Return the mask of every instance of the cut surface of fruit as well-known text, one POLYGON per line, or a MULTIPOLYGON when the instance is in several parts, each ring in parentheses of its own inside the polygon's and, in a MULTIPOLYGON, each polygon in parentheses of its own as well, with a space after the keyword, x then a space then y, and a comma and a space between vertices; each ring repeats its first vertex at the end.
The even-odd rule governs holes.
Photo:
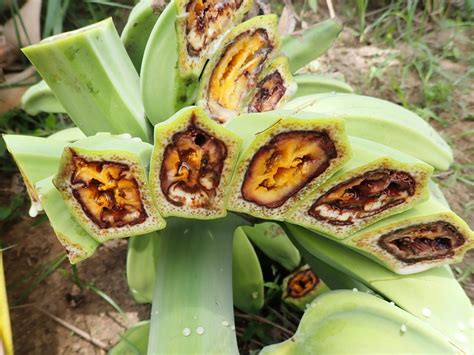
POLYGON ((285 94, 287 89, 286 88, 284 80, 280 73, 278 71, 274 71, 261 80, 257 85, 257 91, 250 103, 248 111, 251 112, 263 112, 270 111, 276 108, 282 98, 285 94))
POLYGON ((72 193, 81 206, 84 212, 95 224, 101 228, 113 228, 139 224, 146 220, 147 214, 143 205, 138 182, 134 177, 129 167, 125 164, 106 161, 89 161, 78 156, 73 156, 73 163, 74 169, 71 179, 72 193))
POLYGON ((414 195, 416 186, 416 180, 407 172, 385 169, 377 169, 365 173, 341 184, 335 186, 317 200, 311 207, 308 212, 312 217, 334 225, 351 225, 361 220, 375 215, 389 208, 396 206, 405 202, 407 198, 414 195))
POLYGON ((450 223, 440 221, 436 222, 416 225, 396 230, 390 233, 383 235, 379 240, 379 246, 384 249, 398 259, 408 263, 414 263, 425 260, 435 260, 453 256, 454 250, 460 247, 466 243, 465 237, 450 223))
POLYGON ((235 116, 241 108, 243 100, 251 87, 255 85, 255 81, 273 47, 272 41, 265 29, 260 28, 255 30, 250 30, 240 34, 230 43, 226 46, 220 58, 211 75, 208 95, 208 109, 214 119, 222 123, 235 116))
POLYGON ((222 141, 191 124, 186 130, 173 135, 171 144, 166 147, 160 172, 161 182, 161 189, 164 195, 169 202, 177 206, 185 206, 193 208, 207 208, 212 206, 219 186, 224 165, 227 155, 227 148, 223 141, 222 141))
POLYGON ((313 290, 317 286, 319 282, 319 278, 315 275, 311 269, 307 268, 306 269, 302 269, 294 273, 294 276, 289 279, 288 283, 288 287, 286 291, 287 296, 294 298, 300 298, 304 296, 313 290))
POLYGON ((289 198, 300 190, 309 182, 321 174, 329 167, 331 160, 337 157, 336 147, 326 131, 289 131, 274 136, 269 143, 259 149, 252 159, 245 176, 241 190, 243 198, 260 206, 275 208, 282 206, 289 198))
POLYGON ((224 1, 216 0, 190 0, 186 7, 187 14, 185 31, 186 35, 187 52, 189 56, 198 56, 207 50, 210 45, 214 41, 233 24, 233 14, 242 6, 243 0, 228 0, 224 1))

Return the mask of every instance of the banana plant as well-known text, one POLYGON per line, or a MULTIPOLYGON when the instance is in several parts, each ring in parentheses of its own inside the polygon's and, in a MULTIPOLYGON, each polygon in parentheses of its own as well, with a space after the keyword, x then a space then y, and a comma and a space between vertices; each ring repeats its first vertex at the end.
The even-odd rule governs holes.
MULTIPOLYGON (((368 195, 360 194, 365 209, 367 200, 406 197, 400 207, 393 207, 392 213, 410 213, 426 199, 430 168, 447 169, 452 161, 452 152, 436 131, 414 114, 398 106, 376 99, 350 94, 304 96, 285 104, 298 84, 290 75, 327 50, 342 27, 331 19, 291 37, 279 38, 274 15, 259 16, 242 21, 252 1, 171 1, 157 19, 147 0, 139 4, 120 39, 111 19, 47 39, 23 50, 61 105, 86 137, 68 136, 35 140, 33 148, 20 142, 31 138, 6 136, 8 148, 17 162, 39 211, 41 205, 73 262, 83 262, 102 243, 114 238, 133 237, 129 265, 140 266, 140 256, 155 261, 141 266, 155 270, 129 286, 139 302, 150 296, 153 302, 150 322, 125 335, 149 353, 238 353, 233 316, 233 293, 240 304, 255 312, 262 306, 263 290, 258 272, 260 266, 244 226, 264 220, 292 222, 293 208, 316 197, 321 187, 341 187, 347 199, 354 174, 361 180, 354 185, 370 186, 368 195), (426 164, 403 158, 401 153, 367 144, 364 162, 351 159, 359 147, 347 134, 386 145, 422 160, 426 164), (373 150, 386 164, 386 169, 370 156, 373 150), (379 168, 385 174, 363 175, 379 168), (146 289, 144 298, 133 290, 146 289), (410 187, 410 172, 417 189, 410 187), (136 49, 126 45, 136 41, 136 49)), ((383 324, 374 334, 388 331, 385 343, 398 340, 400 335, 393 331, 395 322, 413 323, 414 333, 405 338, 412 347, 416 338, 429 349, 450 350, 451 342, 460 349, 469 349, 472 339, 458 331, 460 322, 466 327, 472 310, 459 285, 444 267, 403 277, 369 259, 378 257, 370 247, 364 249, 370 258, 352 251, 345 242, 331 249, 324 242, 335 243, 299 226, 284 224, 310 266, 317 259, 323 260, 313 269, 322 271, 329 286, 373 289, 405 310, 392 312, 369 297, 342 295, 342 303, 327 295, 320 298, 348 312, 347 304, 360 304, 364 310, 355 319, 357 324, 371 318, 383 324), (450 340, 436 339, 433 332, 445 333, 450 340), (410 296, 403 292, 404 287, 414 290, 410 296)), ((399 233, 392 244, 403 245, 412 258, 436 258, 436 266, 448 263, 447 257, 438 251, 453 242, 435 233, 409 233, 407 243, 399 233)), ((308 312, 289 352, 317 352, 319 334, 331 345, 327 330, 306 339, 307 320, 314 312, 308 312)), ((281 260, 280 251, 296 265, 297 255, 282 239, 273 245, 257 236, 255 244, 281 260)), ((361 349, 375 349, 361 346, 361 330, 353 326, 347 328, 348 336, 361 349)), ((394 217, 382 214, 360 226, 369 228, 394 217)), ((472 247, 466 227, 462 252, 472 247)), ((23 105, 39 108, 32 94, 23 105)), ((427 220, 425 229, 436 230, 436 221, 427 220)), ((363 328, 372 331, 374 322, 363 328)))

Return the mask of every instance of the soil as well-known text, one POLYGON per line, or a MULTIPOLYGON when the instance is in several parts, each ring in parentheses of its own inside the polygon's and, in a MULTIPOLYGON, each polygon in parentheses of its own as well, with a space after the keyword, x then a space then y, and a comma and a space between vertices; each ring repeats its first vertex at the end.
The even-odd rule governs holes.
MULTIPOLYGON (((16 354, 99 354, 105 352, 51 319, 31 304, 81 329, 109 347, 119 341, 119 335, 127 326, 127 320, 95 293, 91 291, 82 291, 70 280, 71 266, 65 260, 61 266, 41 283, 20 306, 12 306, 11 313, 16 354)), ((368 79, 375 68, 385 62, 388 72, 396 73, 401 64, 399 54, 407 48, 388 49, 358 43, 350 29, 345 29, 338 44, 319 60, 310 65, 309 70, 341 76, 361 93, 397 101, 384 79, 387 75, 375 78, 371 83, 368 79)), ((5 231, 3 238, 3 246, 15 246, 4 253, 9 299, 13 305, 25 287, 14 287, 36 267, 56 257, 63 249, 57 241, 48 223, 34 224, 34 220, 25 217, 5 231)), ((84 281, 93 284, 112 298, 124 311, 130 323, 149 318, 149 306, 136 304, 129 293, 124 276, 127 247, 127 240, 107 242, 98 249, 97 254, 78 266, 79 277, 84 281)), ((464 217, 470 226, 474 228, 474 212, 465 210, 465 204, 474 200, 474 189, 463 183, 457 182, 443 188, 455 212, 464 217)), ((456 161, 461 163, 472 162, 474 139, 473 134, 455 140, 456 161)), ((438 126, 444 136, 450 138, 459 133, 474 129, 474 121, 457 120, 447 128, 438 126)), ((454 94, 456 100, 462 100, 470 111, 474 112, 474 84, 470 82, 470 89, 454 94)), ((411 98, 416 101, 420 85, 418 78, 413 74, 406 87, 411 98)), ((466 71, 466 64, 448 61, 442 65, 454 73, 466 71)), ((463 283, 467 293, 474 300, 474 273, 463 283)), ((463 269, 474 263, 474 254, 472 251, 458 267, 463 269)), ((447 182, 451 174, 441 174, 441 182, 447 182)))

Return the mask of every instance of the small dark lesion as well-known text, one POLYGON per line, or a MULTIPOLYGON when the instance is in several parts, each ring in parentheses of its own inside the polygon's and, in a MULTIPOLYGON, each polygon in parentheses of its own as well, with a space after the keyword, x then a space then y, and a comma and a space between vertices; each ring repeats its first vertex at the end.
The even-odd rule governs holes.
POLYGON ((211 208, 214 203, 227 155, 227 148, 224 142, 197 127, 192 119, 190 126, 184 131, 174 134, 171 142, 165 149, 160 173, 161 189, 166 199, 175 206, 185 206, 193 208, 211 208))
POLYGON ((311 269, 305 269, 296 272, 294 276, 289 279, 287 287, 287 296, 295 299, 300 298, 311 292, 312 290, 316 288, 319 283, 319 278, 315 275, 311 269))
POLYGON ((462 246, 466 243, 466 238, 460 233, 456 227, 449 223, 441 221, 430 223, 420 224, 396 230, 380 237, 378 241, 378 245, 399 260, 408 263, 415 263, 428 260, 437 260, 452 257, 456 249, 462 246))
POLYGON ((108 161, 91 161, 73 154, 72 160, 73 170, 70 181, 73 195, 80 205, 83 211, 89 218, 93 222, 102 229, 115 228, 137 225, 144 222, 148 216, 142 201, 139 184, 131 171, 129 166, 125 164, 108 161))
POLYGON ((371 217, 403 203, 410 197, 414 195, 416 190, 416 180, 407 172, 388 169, 376 169, 350 179, 332 188, 316 200, 308 211, 308 214, 314 218, 333 225, 343 226, 352 225, 358 221, 371 217))
POLYGON ((274 71, 261 80, 257 85, 257 90, 249 105, 248 111, 253 113, 258 112, 265 112, 273 110, 277 107, 281 100, 284 96, 287 90, 285 84, 284 80, 279 71, 274 71))

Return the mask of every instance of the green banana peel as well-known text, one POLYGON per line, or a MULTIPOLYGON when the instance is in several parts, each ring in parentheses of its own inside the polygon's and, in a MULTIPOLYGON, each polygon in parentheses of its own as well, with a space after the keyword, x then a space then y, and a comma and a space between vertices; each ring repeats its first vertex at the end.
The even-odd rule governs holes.
POLYGON ((246 213, 259 218, 282 220, 293 205, 302 200, 315 188, 326 180, 351 158, 351 148, 345 133, 343 120, 336 118, 327 118, 313 114, 302 114, 292 115, 285 111, 273 111, 262 113, 241 115, 227 124, 226 128, 238 134, 243 140, 243 149, 230 188, 230 195, 227 206, 228 210, 246 213), (310 161, 318 155, 318 163, 314 165, 308 164, 305 168, 306 174, 299 174, 294 168, 301 160, 310 161), (281 154, 284 159, 273 161, 268 157, 272 154, 281 154), (267 169, 268 173, 261 169, 267 169))
POLYGON ((5 279, 3 266, 2 253, 0 248, 0 353, 7 355, 13 355, 13 347, 12 334, 9 313, 8 301, 7 296, 5 279))
POLYGON ((71 128, 67 128, 63 130, 57 132, 49 136, 48 135, 48 139, 52 139, 61 141, 72 142, 82 139, 86 137, 82 131, 77 127, 73 127, 71 128))
POLYGON ((41 81, 36 84, 29 87, 22 97, 21 102, 23 110, 30 115, 35 116, 41 112, 56 113, 64 113, 66 112, 63 106, 61 105, 56 97, 45 81, 41 81))
POLYGON ((121 40, 137 72, 140 73, 144 54, 146 46, 152 31, 159 17, 157 10, 153 6, 153 0, 140 0, 134 7, 130 13, 125 26, 121 34, 121 40))
POLYGON ((69 145, 64 149, 57 174, 52 181, 61 194, 70 212, 82 227, 99 242, 117 238, 127 237, 149 233, 165 227, 165 222, 159 214, 149 191, 147 172, 149 161, 153 147, 149 144, 133 138, 128 135, 118 135, 114 136, 107 133, 103 133, 74 142, 69 145))
POLYGON ((237 135, 216 123, 201 108, 192 106, 182 109, 166 121, 155 126, 155 144, 152 156, 150 170, 150 187, 158 209, 163 216, 176 216, 188 218, 211 219, 225 216, 227 212, 225 208, 229 190, 228 186, 240 151, 241 140, 237 135))
POLYGON ((67 143, 66 141, 52 140, 46 138, 18 135, 3 135, 3 138, 9 151, 18 167, 24 182, 31 201, 31 207, 29 213, 30 217, 36 217, 42 210, 39 195, 35 187, 36 183, 56 173, 62 152, 67 143))
POLYGON ((453 343, 467 353, 471 353, 474 345, 474 334, 472 330, 472 321, 474 314, 470 300, 454 277, 448 266, 440 267, 410 275, 397 275, 384 267, 352 250, 342 247, 337 243, 301 227, 285 223, 285 228, 289 236, 303 254, 310 254, 335 269, 362 283, 406 311, 429 324, 439 332, 448 336, 453 343))
POLYGON ((377 143, 359 138, 350 137, 353 154, 351 160, 327 181, 322 185, 318 187, 302 202, 297 204, 288 214, 286 221, 313 229, 339 239, 343 239, 376 222, 392 215, 408 210, 429 198, 429 191, 428 187, 433 168, 429 165, 422 162, 408 155, 377 143), (354 206, 359 206, 359 211, 354 210, 354 206), (363 201, 364 197, 368 198, 367 202, 363 201))
POLYGON ((324 293, 329 291, 329 289, 323 281, 314 273, 309 265, 304 265, 297 270, 286 277, 282 282, 282 300, 287 304, 301 311, 305 311, 308 306, 315 298, 324 293))
POLYGON ((335 93, 312 95, 298 98, 287 103, 283 108, 298 112, 303 111, 334 115, 345 119, 348 134, 354 136, 383 144, 415 157, 427 163, 440 170, 447 170, 454 160, 452 150, 435 129, 420 117, 402 107, 387 101, 371 97, 352 94, 335 93))
POLYGON ((109 351, 108 355, 124 355, 133 354, 137 355, 146 354, 148 345, 149 338, 150 322, 148 321, 142 321, 135 324, 129 328, 120 336, 121 340, 109 351))
POLYGON ((116 134, 128 133, 147 141, 151 141, 151 131, 145 116, 139 92, 139 77, 132 63, 125 50, 111 19, 108 19, 74 31, 53 36, 38 43, 22 49, 23 52, 33 64, 77 126, 87 135, 91 135, 101 132, 110 132, 116 134))
POLYGON ((342 29, 342 25, 336 19, 329 19, 302 31, 283 38, 282 45, 282 52, 289 57, 290 69, 292 73, 296 73, 300 69, 312 61, 316 59, 330 48, 339 35, 342 29))
POLYGON ((268 257, 282 266, 288 271, 292 271, 300 265, 301 261, 301 257, 299 251, 292 243, 282 228, 277 223, 271 222, 264 222, 250 226, 245 226, 241 227, 247 236, 255 246, 259 249, 268 257))
POLYGON ((233 291, 234 305, 240 309, 248 313, 257 313, 263 308, 264 302, 264 280, 259 260, 257 255, 244 230, 239 226, 234 233, 232 256, 232 269, 233 291))
POLYGON ((317 298, 304 314, 294 336, 282 343, 267 346, 259 353, 263 355, 283 354, 290 355, 319 354, 354 354, 354 352, 365 354, 397 353, 422 354, 434 353, 445 354, 459 354, 459 349, 450 342, 444 335, 410 314, 380 298, 365 293, 340 290, 327 293, 317 298))
POLYGON ((240 24, 231 29, 222 40, 214 55, 207 64, 201 77, 198 90, 197 105, 203 107, 216 122, 225 123, 232 119, 245 109, 246 97, 255 85, 255 81, 264 67, 279 51, 281 43, 277 27, 277 17, 273 15, 264 15, 255 17, 240 24))
POLYGON ((69 211, 60 193, 53 185, 52 176, 38 182, 35 186, 39 194, 41 200, 41 204, 49 220, 51 226, 58 240, 64 248, 71 264, 76 264, 86 259, 94 254, 99 244, 98 242, 79 225, 69 211))
POLYGON ((348 84, 343 81, 326 76, 310 73, 312 74, 302 74, 294 75, 293 77, 297 85, 297 92, 291 97, 294 99, 305 96, 322 93, 329 93, 333 92, 340 93, 353 93, 354 89, 348 84))
POLYGON ((156 278, 156 273, 157 257, 161 240, 159 234, 155 233, 134 237, 129 238, 126 266, 126 274, 128 286, 133 297, 137 303, 151 303, 153 298, 153 289, 156 278))
POLYGON ((232 299, 232 241, 235 228, 246 223, 241 218, 230 213, 226 218, 209 221, 195 221, 186 219, 168 218, 166 229, 159 232, 161 241, 158 257, 157 274, 151 314, 150 337, 148 348, 150 354, 160 353, 238 354, 235 332, 232 299))

